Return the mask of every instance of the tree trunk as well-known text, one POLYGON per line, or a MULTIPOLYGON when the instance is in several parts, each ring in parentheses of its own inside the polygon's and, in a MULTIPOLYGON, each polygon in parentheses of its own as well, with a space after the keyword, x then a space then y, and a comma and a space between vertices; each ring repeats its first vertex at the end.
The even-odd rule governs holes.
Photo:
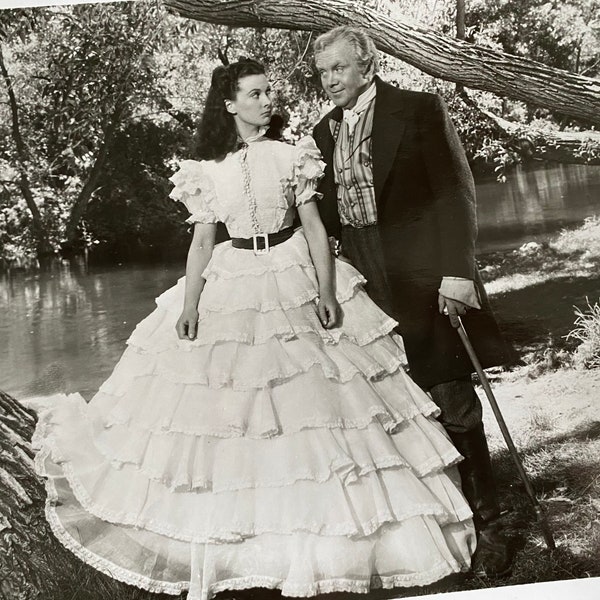
POLYGON ((103 170, 114 135, 118 125, 118 115, 113 115, 111 122, 106 128, 104 138, 102 143, 98 150, 94 163, 90 171, 88 178, 77 197, 73 206, 66 226, 65 235, 66 241, 65 248, 67 251, 73 249, 76 243, 78 227, 93 193, 97 187, 103 170))
MULTIPOLYGON (((465 40, 465 0, 456 0, 456 17, 455 21, 456 27, 456 38, 460 40, 465 40)), ((464 91, 464 86, 460 83, 456 83, 456 92, 460 94, 464 91)))
POLYGON ((111 598, 122 600, 173 600, 173 596, 150 594, 115 581, 81 562, 57 541, 52 533, 44 515, 45 493, 43 483, 34 472, 33 459, 34 454, 30 442, 36 421, 34 413, 0 390, 0 598, 26 600, 62 600, 73 598, 80 600, 104 600, 111 598))
POLYGON ((8 396, 0 392, 0 448, 2 459, 0 470, 0 558, 0 598, 33 598, 38 587, 39 577, 35 561, 29 562, 23 560, 34 545, 40 544, 42 538, 49 533, 43 521, 42 505, 44 494, 42 483, 34 476, 33 465, 33 453, 29 442, 35 423, 35 416, 8 396))
POLYGON ((521 153, 525 158, 575 164, 600 165, 600 132, 590 131, 579 132, 557 131, 547 131, 517 124, 511 122, 483 109, 478 109, 502 131, 513 138, 515 143, 520 147, 521 153))
POLYGON ((164 0, 167 6, 182 16, 211 23, 242 27, 268 27, 322 32, 338 25, 350 24, 362 27, 371 35, 379 49, 408 63, 435 77, 462 84, 466 87, 484 90, 533 104, 595 124, 600 126, 600 81, 546 66, 540 63, 447 37, 404 20, 395 20, 366 6, 346 0, 164 0))
POLYGON ((33 196, 27 171, 27 150, 20 130, 19 113, 18 103, 14 91, 11 79, 5 64, 4 57, 1 45, 0 46, 0 71, 3 77, 7 91, 11 115, 11 131, 15 144, 17 156, 17 166, 19 173, 19 178, 17 184, 31 213, 33 226, 34 235, 37 243, 37 253, 40 257, 49 255, 53 253, 44 226, 42 216, 36 204, 33 196))

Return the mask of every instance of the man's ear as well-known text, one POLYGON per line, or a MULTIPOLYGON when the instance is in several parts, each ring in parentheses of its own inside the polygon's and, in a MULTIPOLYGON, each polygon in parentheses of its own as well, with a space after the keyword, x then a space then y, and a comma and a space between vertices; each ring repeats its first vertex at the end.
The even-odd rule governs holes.
POLYGON ((365 67, 363 74, 364 79, 372 80, 375 75, 375 72, 374 61, 372 58, 371 60, 365 67))

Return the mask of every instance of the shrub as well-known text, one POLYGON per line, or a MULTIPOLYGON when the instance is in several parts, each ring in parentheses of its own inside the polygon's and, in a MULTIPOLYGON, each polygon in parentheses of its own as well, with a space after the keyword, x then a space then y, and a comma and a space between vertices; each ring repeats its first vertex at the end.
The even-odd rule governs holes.
POLYGON ((586 298, 588 310, 584 311, 577 307, 575 307, 576 318, 574 322, 575 327, 567 334, 566 338, 580 341, 579 345, 576 349, 573 357, 575 365, 586 368, 596 368, 600 367, 600 302, 590 305, 590 301, 586 298))
POLYGON ((593 216, 585 219, 583 226, 579 227, 574 230, 563 230, 558 238, 550 244, 553 249, 562 254, 583 253, 584 257, 589 258, 600 257, 600 216, 593 216))

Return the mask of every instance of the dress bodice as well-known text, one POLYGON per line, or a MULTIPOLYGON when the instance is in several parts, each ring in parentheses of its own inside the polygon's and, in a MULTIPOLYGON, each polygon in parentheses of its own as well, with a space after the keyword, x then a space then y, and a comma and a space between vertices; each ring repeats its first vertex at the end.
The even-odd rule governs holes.
POLYGON ((183 202, 191 213, 188 222, 211 223, 224 222, 231 237, 249 237, 258 233, 273 233, 291 225, 293 221, 295 207, 320 196, 316 191, 317 183, 322 176, 324 167, 319 150, 311 137, 305 137, 295 146, 261 136, 246 143, 240 149, 230 153, 221 161, 206 161, 184 160, 171 179, 175 186, 171 193, 172 198, 183 202))

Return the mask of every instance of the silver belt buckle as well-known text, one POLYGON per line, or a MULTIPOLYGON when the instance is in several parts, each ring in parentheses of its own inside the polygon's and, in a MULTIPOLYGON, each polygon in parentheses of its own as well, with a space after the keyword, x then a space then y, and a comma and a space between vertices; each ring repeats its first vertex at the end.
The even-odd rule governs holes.
POLYGON ((268 234, 257 234, 252 236, 253 242, 253 251, 255 255, 268 253, 270 249, 269 243, 268 234), (262 250, 258 248, 258 239, 263 237, 265 246, 262 250))

